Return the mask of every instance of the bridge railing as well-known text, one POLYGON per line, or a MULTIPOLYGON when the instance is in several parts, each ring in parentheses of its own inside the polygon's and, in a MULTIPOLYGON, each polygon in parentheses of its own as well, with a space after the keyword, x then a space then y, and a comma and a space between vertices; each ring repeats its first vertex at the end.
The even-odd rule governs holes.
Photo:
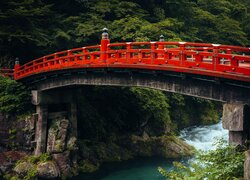
POLYGON ((14 74, 14 70, 13 69, 1 68, 0 69, 0 76, 3 76, 12 78, 14 74))
POLYGON ((37 74, 67 69, 96 68, 126 68, 147 69, 173 71, 190 73, 236 79, 250 82, 250 48, 234 46, 187 42, 136 42, 114 43, 110 43, 107 41, 103 44, 107 47, 101 47, 104 45, 91 46, 83 47, 59 52, 42 57, 20 66, 19 65, 15 66, 15 73, 14 78, 17 80, 37 74))

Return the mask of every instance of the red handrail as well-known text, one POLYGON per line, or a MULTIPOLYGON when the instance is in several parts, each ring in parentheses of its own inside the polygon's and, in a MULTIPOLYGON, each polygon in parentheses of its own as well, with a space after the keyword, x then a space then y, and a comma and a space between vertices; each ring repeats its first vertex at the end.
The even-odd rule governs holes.
POLYGON ((126 42, 122 43, 117 43, 107 44, 106 51, 101 51, 101 45, 77 48, 59 52, 36 59, 21 66, 15 66, 14 79, 16 80, 20 80, 27 77, 46 72, 63 70, 67 69, 96 68, 127 68, 144 69, 159 70, 172 71, 196 74, 233 79, 243 81, 250 82, 250 48, 237 46, 213 44, 186 42, 126 42))
POLYGON ((13 69, 1 68, 0 69, 0 76, 11 77, 13 77, 14 73, 14 70, 13 69))

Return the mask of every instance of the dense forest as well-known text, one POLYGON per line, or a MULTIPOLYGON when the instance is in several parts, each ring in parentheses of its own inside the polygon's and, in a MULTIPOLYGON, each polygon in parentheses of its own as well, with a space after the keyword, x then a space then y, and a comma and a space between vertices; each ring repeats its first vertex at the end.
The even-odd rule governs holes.
POLYGON ((157 41, 162 33, 167 41, 188 41, 238 45, 245 46, 250 45, 250 0, 149 0, 145 1, 141 0, 67 0, 63 1, 47 0, 2 0, 0 3, 0 66, 13 66, 13 62, 16 57, 20 58, 22 63, 44 55, 69 48, 78 47, 89 45, 99 44, 101 29, 106 26, 109 30, 111 42, 132 41, 157 41))

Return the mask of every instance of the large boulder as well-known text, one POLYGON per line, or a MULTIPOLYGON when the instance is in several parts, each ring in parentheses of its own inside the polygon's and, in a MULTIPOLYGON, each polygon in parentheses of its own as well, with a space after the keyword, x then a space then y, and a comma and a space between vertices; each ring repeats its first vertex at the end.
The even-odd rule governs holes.
POLYGON ((165 136, 145 138, 138 136, 133 135, 130 140, 131 140, 130 144, 128 147, 130 150, 135 152, 136 156, 159 156, 167 158, 179 158, 192 155, 194 151, 194 148, 178 138, 173 136, 165 136))
POLYGON ((36 166, 32 163, 24 161, 22 162, 21 162, 15 166, 14 170, 13 168, 14 172, 15 172, 20 175, 24 175, 28 174, 28 172, 32 171, 36 171, 36 166))
POLYGON ((51 161, 47 161, 49 162, 44 162, 40 163, 37 165, 37 169, 38 177, 45 178, 56 178, 60 176, 60 171, 58 167, 55 162, 51 161))
POLYGON ((73 163, 72 159, 75 155, 70 152, 71 151, 66 151, 62 153, 52 154, 53 158, 53 159, 56 163, 59 168, 59 169, 61 173, 61 177, 69 177, 75 174, 76 174, 76 169, 78 168, 76 168, 74 163, 73 163))
POLYGON ((6 152, 0 153, 0 172, 1 170, 2 174, 5 174, 12 170, 13 167, 17 161, 26 156, 27 156, 27 153, 19 151, 8 151, 6 152))

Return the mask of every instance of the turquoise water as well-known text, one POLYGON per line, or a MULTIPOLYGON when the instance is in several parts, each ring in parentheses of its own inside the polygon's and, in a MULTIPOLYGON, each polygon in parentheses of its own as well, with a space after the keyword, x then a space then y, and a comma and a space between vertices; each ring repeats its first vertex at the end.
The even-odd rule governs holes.
POLYGON ((135 159, 122 162, 104 164, 97 172, 90 174, 82 174, 76 177, 72 178, 74 180, 164 180, 164 179, 160 174, 157 169, 160 166, 164 168, 172 168, 172 161, 174 160, 168 160, 161 158, 154 157, 152 158, 137 158, 135 159))
MULTIPOLYGON (((97 172, 90 174, 82 174, 71 179, 76 180, 165 180, 160 174, 157 169, 160 166, 165 169, 169 170, 173 168, 172 164, 173 160, 169 159, 159 158, 153 157, 155 158, 138 158, 122 162, 104 164, 97 172)), ((186 141, 189 144, 193 145, 197 149, 207 151, 214 148, 213 143, 217 140, 215 139, 221 138, 228 139, 228 131, 222 128, 222 123, 220 123, 208 126, 204 126, 192 127, 184 129, 181 133, 180 137, 186 141)), ((188 160, 192 162, 192 159, 188 160)))

